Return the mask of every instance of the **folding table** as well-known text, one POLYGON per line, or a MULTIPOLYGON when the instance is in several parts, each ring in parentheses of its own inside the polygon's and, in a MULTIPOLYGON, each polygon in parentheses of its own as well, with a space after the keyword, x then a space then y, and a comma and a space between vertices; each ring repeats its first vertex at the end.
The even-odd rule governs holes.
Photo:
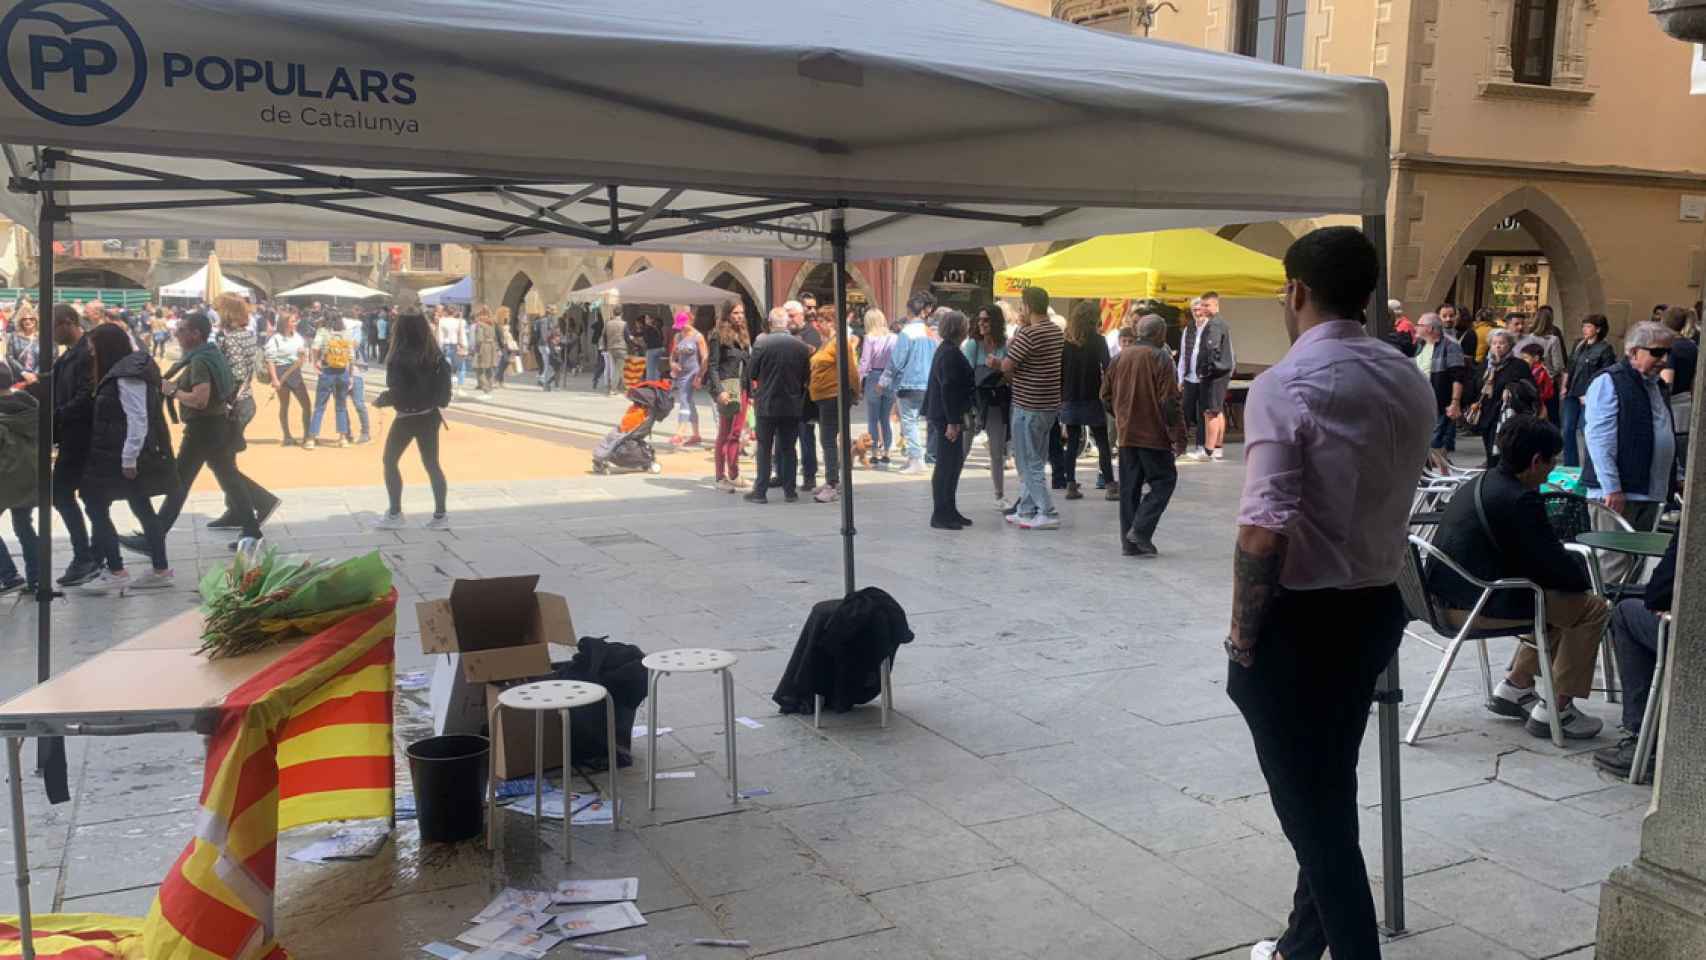
POLYGON ((34 960, 21 755, 25 737, 64 736, 123 736, 152 733, 212 733, 222 701, 235 689, 294 650, 300 643, 284 644, 244 656, 212 661, 198 653, 204 617, 196 610, 187 610, 0 705, 0 736, 5 736, 23 958, 34 960))

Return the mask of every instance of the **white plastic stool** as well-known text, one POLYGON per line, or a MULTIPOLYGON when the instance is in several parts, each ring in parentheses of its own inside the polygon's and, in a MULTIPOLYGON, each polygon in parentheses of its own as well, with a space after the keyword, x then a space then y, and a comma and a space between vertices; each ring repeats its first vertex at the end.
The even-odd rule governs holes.
MULTIPOLYGON (((891 676, 892 666, 892 657, 883 660, 880 666, 880 727, 887 729, 889 714, 893 707, 893 697, 891 676)), ((821 695, 814 695, 814 729, 821 728, 821 714, 825 698, 821 695)))
POLYGON ((685 648, 650 654, 641 662, 649 671, 647 748, 648 808, 655 810, 656 773, 656 743, 658 724, 658 682, 660 677, 677 672, 716 672, 721 674, 723 690, 727 768, 733 802, 739 802, 736 746, 734 694, 731 669, 739 660, 734 654, 719 650, 700 648, 685 648))
MULTIPOLYGON (((571 708, 604 701, 606 708, 609 796, 612 814, 612 829, 619 829, 618 770, 614 704, 605 687, 587 682, 552 680, 527 684, 503 690, 488 719, 489 729, 495 733, 499 711, 505 708, 531 712, 534 718, 534 793, 536 830, 542 821, 542 795, 545 770, 543 745, 545 714, 558 710, 562 715, 563 824, 563 847, 565 863, 572 860, 571 836, 572 804, 571 708)), ((488 849, 492 849, 496 826, 496 771, 488 775, 487 822, 488 849)))

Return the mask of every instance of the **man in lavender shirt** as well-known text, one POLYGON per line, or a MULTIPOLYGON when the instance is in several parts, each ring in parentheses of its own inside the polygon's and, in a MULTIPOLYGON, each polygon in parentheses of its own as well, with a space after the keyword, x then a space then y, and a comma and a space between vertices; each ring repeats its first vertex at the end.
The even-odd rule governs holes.
POLYGON ((1434 410, 1432 389, 1413 361, 1366 332, 1359 320, 1374 290, 1380 269, 1378 253, 1360 230, 1338 226, 1315 231, 1292 244, 1285 257, 1285 320, 1293 345, 1285 358, 1254 381, 1246 405, 1246 479, 1239 513, 1232 615, 1228 639, 1229 695, 1246 719, 1278 819, 1300 862, 1293 909, 1284 935, 1253 947, 1252 960, 1319 960, 1329 948, 1335 960, 1367 960, 1380 956, 1374 906, 1358 841, 1357 762, 1377 679, 1397 649, 1407 617, 1395 580, 1404 561, 1409 505, 1428 452, 1434 410))

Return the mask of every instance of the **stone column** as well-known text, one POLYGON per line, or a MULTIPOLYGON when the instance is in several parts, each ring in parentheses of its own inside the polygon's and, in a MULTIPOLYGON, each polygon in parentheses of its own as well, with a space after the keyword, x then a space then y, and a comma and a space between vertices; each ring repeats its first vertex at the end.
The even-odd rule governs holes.
POLYGON ((1706 477, 1706 438, 1699 433, 1706 418, 1706 404, 1697 404, 1693 419, 1675 595, 1673 638, 1664 683, 1671 693, 1659 735, 1659 761, 1651 807, 1643 825, 1640 855, 1629 865, 1614 870, 1601 892, 1597 957, 1601 960, 1692 960, 1706 956, 1706 587, 1706 477))

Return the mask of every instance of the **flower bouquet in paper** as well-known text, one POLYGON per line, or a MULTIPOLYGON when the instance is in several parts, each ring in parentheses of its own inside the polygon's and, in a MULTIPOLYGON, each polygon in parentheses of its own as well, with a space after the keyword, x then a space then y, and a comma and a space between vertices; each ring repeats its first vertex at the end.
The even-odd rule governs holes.
POLYGON ((385 596, 391 589, 392 578, 377 551, 341 562, 281 557, 274 548, 259 550, 253 541, 245 540, 229 565, 211 569, 199 584, 205 621, 200 652, 213 659, 242 655, 318 632, 385 596))

